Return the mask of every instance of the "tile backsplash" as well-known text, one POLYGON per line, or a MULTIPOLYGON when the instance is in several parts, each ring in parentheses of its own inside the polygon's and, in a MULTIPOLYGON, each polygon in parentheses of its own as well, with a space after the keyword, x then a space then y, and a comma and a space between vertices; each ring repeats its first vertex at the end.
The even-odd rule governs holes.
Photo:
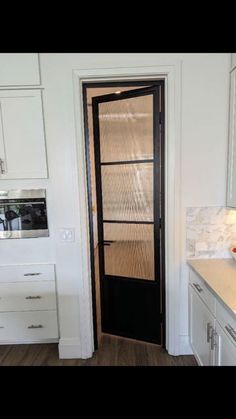
POLYGON ((188 259, 195 258, 230 258, 231 256, 229 249, 232 246, 236 245, 236 210, 223 207, 188 207, 186 214, 186 251, 188 259))

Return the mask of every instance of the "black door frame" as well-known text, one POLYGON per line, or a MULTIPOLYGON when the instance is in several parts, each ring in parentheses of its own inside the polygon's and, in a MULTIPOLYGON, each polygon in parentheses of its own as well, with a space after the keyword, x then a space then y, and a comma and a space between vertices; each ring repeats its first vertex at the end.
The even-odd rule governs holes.
MULTIPOLYGON (((159 107, 160 111, 158 116, 157 114, 153 124, 159 125, 160 147, 161 169, 160 181, 161 179, 161 201, 160 222, 161 224, 160 247, 161 254, 157 257, 160 257, 161 269, 160 281, 161 295, 161 308, 162 328, 161 332, 162 336, 162 347, 165 347, 165 323, 166 325, 165 305, 165 226, 165 147, 164 141, 165 135, 164 127, 165 115, 164 99, 165 93, 165 83, 164 79, 145 79, 145 80, 113 82, 106 81, 102 82, 82 82, 83 102, 84 123, 85 143, 86 171, 87 185, 88 212, 89 218, 90 251, 91 271, 92 299, 93 320, 94 342, 94 348, 98 350, 97 327, 96 291, 94 256, 94 238, 93 225, 92 202, 91 172, 90 159, 89 134, 88 124, 87 93, 87 89, 91 88, 118 87, 126 86, 127 87, 139 86, 153 88, 151 87, 159 86, 161 91, 159 107)), ((158 169, 155 164, 155 152, 154 154, 154 170, 158 169)), ((154 176, 154 194, 156 193, 155 180, 154 176)), ((156 259, 156 248, 157 244, 155 242, 155 261, 156 259)), ((156 213, 154 209, 154 218, 156 213)), ((127 91, 128 92, 132 92, 135 90, 127 91)))

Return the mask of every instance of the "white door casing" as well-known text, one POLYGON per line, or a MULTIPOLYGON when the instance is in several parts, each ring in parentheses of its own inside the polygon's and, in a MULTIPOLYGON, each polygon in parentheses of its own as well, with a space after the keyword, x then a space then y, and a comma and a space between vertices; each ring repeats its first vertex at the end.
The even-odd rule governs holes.
POLYGON ((180 337, 179 333, 180 321, 179 316, 180 294, 181 247, 180 238, 181 227, 180 223, 181 203, 180 187, 181 181, 180 177, 181 149, 181 60, 176 59, 173 63, 146 67, 133 67, 78 69, 73 70, 74 96, 74 104, 76 131, 77 168, 81 222, 82 263, 83 289, 80 300, 80 319, 81 357, 86 358, 91 357, 94 350, 93 331, 92 300, 90 259, 89 228, 86 171, 85 143, 82 86, 83 82, 127 81, 132 80, 165 79, 165 239, 166 247, 165 251, 166 289, 166 347, 170 355, 180 355, 180 337))

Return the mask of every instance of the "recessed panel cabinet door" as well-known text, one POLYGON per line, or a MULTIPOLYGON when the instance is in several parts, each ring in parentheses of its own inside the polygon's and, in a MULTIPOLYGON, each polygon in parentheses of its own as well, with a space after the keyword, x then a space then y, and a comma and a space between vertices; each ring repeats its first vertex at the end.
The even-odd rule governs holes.
POLYGON ((228 160, 227 189, 227 206, 235 208, 236 206, 236 68, 231 72, 230 79, 230 97, 229 132, 228 156, 228 160))
POLYGON ((46 150, 45 144, 44 125, 42 107, 41 92, 37 90, 32 90, 6 90, 0 92, 0 179, 39 178, 47 178, 47 173, 46 150))
POLYGON ((189 327, 190 343, 197 360, 200 365, 205 366, 213 365, 214 361, 214 352, 211 348, 211 341, 210 339, 211 333, 214 327, 214 317, 192 287, 193 286, 189 285, 189 327))
POLYGON ((24 53, 0 53, 0 86, 23 86, 38 85, 40 84, 39 63, 39 53, 24 53))
MULTIPOLYGON (((233 338, 229 336, 228 336, 227 332, 228 334, 227 327, 230 325, 226 325, 226 332, 222 329, 220 325, 216 321, 217 342, 216 355, 216 365, 219 366, 236 366, 236 345, 235 336, 233 333, 233 338)), ((228 330, 230 330, 229 327, 228 330)))

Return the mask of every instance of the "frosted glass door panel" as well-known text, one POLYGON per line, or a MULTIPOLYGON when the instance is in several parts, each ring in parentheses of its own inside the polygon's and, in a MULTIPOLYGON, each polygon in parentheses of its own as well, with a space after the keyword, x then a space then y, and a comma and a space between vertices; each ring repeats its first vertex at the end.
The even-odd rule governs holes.
POLYGON ((138 164, 128 164, 124 165, 120 164, 116 165, 106 165, 101 167, 102 181, 103 216, 103 220, 130 221, 153 221, 153 163, 140 163, 138 164))
POLYGON ((101 162, 124 161, 134 160, 153 159, 153 95, 144 96, 131 98, 115 101, 100 103, 99 106, 100 145, 101 149, 101 162))
POLYGON ((104 238, 105 274, 109 275, 150 280, 154 280, 154 253, 153 233, 154 225, 136 224, 126 224, 104 223, 104 238))

